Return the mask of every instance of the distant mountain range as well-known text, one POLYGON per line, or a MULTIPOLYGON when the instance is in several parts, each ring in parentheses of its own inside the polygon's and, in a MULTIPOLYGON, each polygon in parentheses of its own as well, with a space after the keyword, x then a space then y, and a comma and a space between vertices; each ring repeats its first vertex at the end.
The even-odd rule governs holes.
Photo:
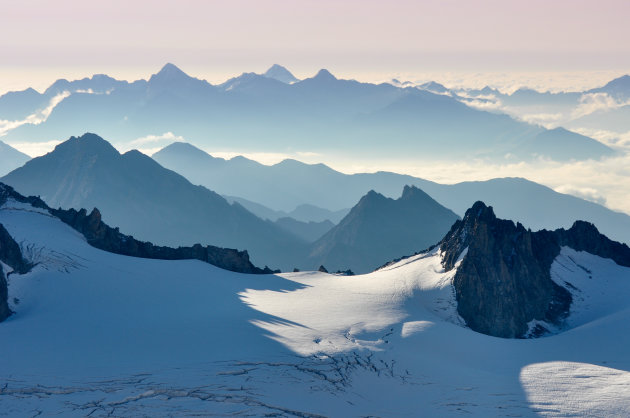
POLYGON ((506 93, 494 88, 488 87, 481 89, 456 89, 436 88, 434 83, 427 83, 418 87, 431 91, 437 90, 462 102, 485 109, 493 109, 533 123, 539 123, 546 126, 565 127, 573 130, 589 132, 605 131, 620 134, 626 134, 630 129, 630 75, 624 75, 609 82, 604 86, 583 91, 551 92, 543 92, 528 88, 521 88, 511 93, 506 93))
MULTIPOLYGON (((535 230, 542 229, 569 228, 575 220, 584 220, 595 223, 606 236, 624 242, 630 242, 630 216, 610 210, 598 204, 572 196, 558 193, 545 186, 520 178, 505 178, 445 185, 410 176, 388 172, 366 173, 347 175, 334 170, 322 164, 306 164, 290 159, 270 167, 242 157, 227 160, 216 158, 189 144, 173 143, 152 156, 164 166, 180 173, 194 183, 203 185, 220 193, 238 196, 256 204, 243 205, 262 217, 272 219, 274 211, 290 212, 298 205, 307 204, 330 210, 340 210, 354 206, 370 189, 391 198, 397 198, 405 185, 413 185, 423 190, 441 204, 461 216, 476 200, 482 200, 493 206, 498 216, 521 222, 527 227, 535 230)), ((317 220, 311 218, 301 220, 317 220)))
MULTIPOLYGON (((420 250, 438 240, 457 217, 416 188, 407 188, 401 199, 394 201, 371 192, 336 226, 328 219, 317 222, 306 222, 286 217, 273 221, 260 219, 236 202, 231 204, 221 196, 202 186, 195 186, 179 174, 165 168, 138 151, 130 151, 122 155, 105 140, 94 134, 85 134, 80 137, 73 137, 57 146, 53 152, 33 159, 1 179, 22 194, 39 196, 52 207, 98 209, 105 222, 138 239, 172 247, 187 246, 199 243, 248 251, 254 264, 287 270, 295 268, 310 268, 313 263, 328 263, 331 267, 366 272, 397 256, 420 250), (343 259, 334 255, 343 248, 343 259), (366 240, 378 236, 379 240, 366 240)), ((321 216, 335 213, 303 204, 294 210, 294 214, 321 216)))
POLYGON ((597 158, 613 154, 611 149, 593 139, 565 131, 548 131, 542 127, 515 120, 508 116, 475 109, 441 91, 438 84, 424 86, 429 90, 413 87, 400 87, 389 84, 373 84, 339 79, 324 69, 311 78, 296 80, 287 69, 275 65, 264 74, 245 73, 217 86, 189 76, 171 63, 149 78, 129 83, 101 75, 75 81, 59 80, 42 94, 29 90, 0 96, 0 119, 26 118, 43 107, 51 106, 55 97, 64 96, 38 124, 26 123, 6 133, 6 141, 33 142, 65 139, 75 132, 96 131, 118 144, 130 144, 138 138, 172 132, 195 143, 234 150, 245 149, 279 153, 288 150, 344 153, 356 156, 398 156, 402 148, 423 158, 438 158, 482 157, 504 161, 535 158, 543 155, 558 160, 597 158))
POLYGON ((290 217, 296 220, 304 222, 322 222, 327 220, 335 224, 339 223, 348 213, 351 209, 340 209, 335 211, 323 208, 310 204, 301 204, 297 206, 292 210, 288 212, 281 210, 274 210, 263 205, 244 198, 223 195, 229 203, 236 202, 240 204, 251 212, 263 219, 268 219, 272 221, 276 221, 281 218, 290 217))
MULTIPOLYGON (((241 157, 230 160, 215 159, 196 149, 186 146, 201 163, 196 164, 194 159, 183 165, 203 173, 203 166, 213 170, 212 183, 195 186, 179 174, 164 167, 136 150, 121 154, 106 141, 94 134, 85 134, 58 145, 52 153, 31 160, 1 179, 22 194, 39 195, 53 207, 100 209, 104 221, 139 239, 173 247, 198 243, 249 251, 253 264, 286 270, 295 268, 315 268, 322 264, 332 271, 349 269, 365 272, 393 258, 418 251, 434 243, 446 232, 457 214, 462 214, 471 203, 481 199, 492 204, 500 216, 519 221, 531 229, 564 227, 576 220, 586 220, 598 224, 603 232, 615 239, 628 242, 630 235, 630 216, 608 210, 602 206, 563 194, 523 179, 497 179, 488 181, 443 185, 412 177, 390 173, 344 175, 322 164, 310 165, 288 160, 274 166, 266 166, 241 157), (253 191, 273 204, 275 200, 291 204, 293 214, 305 216, 300 219, 263 220, 236 202, 232 204, 215 192, 220 184, 232 192, 253 191), (312 217, 331 215, 335 206, 354 207, 333 229, 333 222, 312 217), (405 185, 421 188, 406 188, 401 199, 393 200, 386 197, 399 197, 405 185)), ((278 213, 278 209, 267 209, 267 213, 278 213)))

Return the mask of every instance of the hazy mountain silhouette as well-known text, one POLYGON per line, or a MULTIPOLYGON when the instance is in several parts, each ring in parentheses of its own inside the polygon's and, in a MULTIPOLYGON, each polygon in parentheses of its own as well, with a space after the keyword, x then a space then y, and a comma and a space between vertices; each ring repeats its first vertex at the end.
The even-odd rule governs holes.
MULTIPOLYGON (((476 200, 481 200, 493 206, 498 216, 520 222, 532 229, 555 229, 560 227, 569 228, 575 220, 586 220, 596 224, 604 234, 616 240, 630 243, 630 216, 610 210, 600 205, 572 196, 558 193, 545 186, 520 178, 509 178, 445 185, 406 175, 383 172, 346 175, 321 164, 310 165, 291 160, 276 165, 268 166, 241 157, 229 160, 215 159, 204 152, 189 145, 173 144, 154 155, 155 159, 166 167, 174 170, 185 176, 194 183, 203 185, 219 192, 241 197, 296 218, 300 219, 292 210, 301 204, 308 204, 331 210, 338 210, 351 207, 368 191, 373 190, 388 197, 397 197, 404 185, 416 185, 443 205, 461 216, 476 200), (206 165, 195 163, 199 160, 208 161, 206 165)), ((318 220, 310 216, 309 220, 318 220)))
POLYGON ((294 219, 306 222, 310 221, 319 222, 330 220, 333 224, 337 224, 350 212, 350 208, 335 210, 330 210, 310 204, 302 204, 297 206, 294 210, 289 212, 288 215, 294 219))
POLYGON ((0 140, 0 176, 4 175, 17 168, 20 167, 29 160, 31 159, 31 157, 19 151, 5 143, 0 140))
POLYGON ((293 260, 304 245, 303 241, 270 222, 261 220, 238 204, 231 205, 219 195, 201 186, 194 186, 182 176, 161 166, 149 157, 134 150, 121 155, 106 141, 94 134, 86 134, 80 137, 73 137, 56 147, 54 151, 41 157, 36 158, 5 176, 2 181, 12 186, 21 193, 29 195, 39 195, 53 207, 74 208, 99 208, 105 221, 138 238, 161 245, 178 246, 199 243, 248 250, 253 260, 262 265, 289 268, 285 261, 293 260))
POLYGON ((319 222, 310 221, 306 222, 297 220, 291 217, 283 217, 276 220, 275 224, 286 231, 307 242, 313 242, 321 237, 335 226, 331 221, 327 219, 319 222))
POLYGON ((587 93, 606 93, 616 99, 623 101, 630 99, 630 75, 624 75, 620 77, 610 81, 605 85, 601 87, 592 89, 587 91, 587 93))
POLYGON ((585 128, 595 130, 610 131, 615 132, 621 135, 630 131, 630 105, 626 105, 621 107, 604 109, 582 116, 568 123, 567 126, 577 128, 585 128))
POLYGON ((1 96, 0 97, 0 120, 7 120, 11 121, 24 119, 38 110, 45 107, 48 101, 46 96, 41 94, 32 88, 25 89, 27 90, 9 92, 1 96))
POLYGON ((536 154, 537 150, 544 148, 546 149, 546 156, 556 160, 565 160, 566 149, 576 146, 578 147, 572 154, 573 158, 578 159, 588 159, 594 156, 610 156, 614 154, 613 150, 603 144, 585 136, 571 132, 563 128, 557 128, 549 130, 543 131, 534 138, 518 147, 518 150, 532 155, 536 154))
POLYGON ((289 84, 299 81, 291 72, 284 67, 277 64, 274 64, 263 74, 265 77, 275 79, 282 82, 289 84))
MULTIPOLYGON (((7 139, 34 142, 66 138, 76 131, 97 131, 116 143, 127 144, 140 137, 172 132, 196 143, 222 147, 270 151, 285 150, 289 147, 307 151, 334 151, 369 156, 399 155, 400 149, 420 153, 424 158, 443 157, 445 147, 452 158, 473 156, 504 159, 507 154, 526 159, 541 155, 564 159, 581 158, 592 140, 578 135, 573 138, 572 146, 559 154, 545 142, 536 140, 545 128, 517 121, 510 117, 473 109, 461 103, 457 98, 411 87, 402 88, 387 84, 374 84, 338 79, 327 70, 321 70, 313 77, 288 84, 266 75, 246 73, 218 86, 189 76, 172 64, 167 64, 147 81, 121 82, 102 76, 71 82, 60 80, 51 86, 50 91, 75 91, 54 108, 47 121, 37 125, 24 125, 8 132, 7 139), (85 91, 103 92, 104 88, 107 94, 90 94, 85 91)), ((599 151, 589 147, 590 157, 597 158, 608 153, 607 149, 600 147, 599 151)), ((272 67, 271 73, 283 73, 278 67, 272 67)), ((427 88, 442 89, 435 83, 427 88)), ((554 138, 557 132, 549 132, 549 137, 554 138)))
POLYGON ((322 264, 330 271, 351 269, 354 273, 366 273, 393 259, 425 249, 439 241, 449 230, 458 217, 455 213, 441 205, 420 189, 406 186, 400 199, 394 200, 372 191, 365 195, 343 220, 312 245, 306 267, 313 269, 322 264))
POLYGON ((236 202, 262 219, 268 219, 272 221, 276 221, 281 218, 289 217, 297 221, 308 223, 311 222, 320 223, 325 221, 329 221, 333 224, 339 223, 347 214, 351 208, 333 211, 310 204, 301 204, 291 211, 287 212, 280 210, 275 210, 250 200, 239 197, 223 195, 229 203, 236 202))
POLYGON ((450 90, 443 85, 439 83, 432 81, 421 84, 418 87, 424 90, 430 91, 430 92, 442 94, 451 92, 450 91, 450 90))

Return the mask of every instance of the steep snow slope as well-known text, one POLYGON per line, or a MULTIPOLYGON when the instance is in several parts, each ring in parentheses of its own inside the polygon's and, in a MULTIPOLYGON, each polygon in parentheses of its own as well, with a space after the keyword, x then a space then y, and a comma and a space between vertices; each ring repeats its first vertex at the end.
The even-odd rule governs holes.
POLYGON ((629 270, 599 257, 563 250, 552 268, 553 277, 593 296, 586 305, 576 305, 574 328, 551 337, 534 340, 504 340, 475 333, 462 326, 457 317, 450 281, 455 270, 444 274, 437 251, 406 259, 366 276, 342 277, 313 273, 252 276, 224 271, 198 261, 166 261, 139 259, 110 254, 90 247, 80 235, 58 220, 28 206, 8 202, 0 211, 0 221, 23 249, 26 257, 39 263, 28 275, 9 275, 9 295, 16 314, 0 325, 0 410, 11 416, 53 415, 76 416, 156 416, 192 414, 215 414, 301 416, 413 416, 424 415, 445 416, 471 413, 479 416, 588 415, 630 415, 630 335, 624 331, 630 316, 630 302, 616 295, 628 294, 629 270), (570 272, 591 272, 578 277, 570 272))

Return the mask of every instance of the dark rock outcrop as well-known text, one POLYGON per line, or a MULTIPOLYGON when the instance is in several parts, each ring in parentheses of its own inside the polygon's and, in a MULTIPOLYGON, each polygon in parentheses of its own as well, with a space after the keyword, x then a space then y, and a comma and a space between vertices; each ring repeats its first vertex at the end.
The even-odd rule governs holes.
POLYGON ((5 319, 9 317, 12 313, 8 305, 8 286, 3 267, 0 264, 0 322, 4 321, 5 319))
POLYGON ((19 246, 4 227, 4 225, 0 224, 0 260, 6 264, 12 267, 13 271, 23 274, 29 271, 32 265, 23 258, 21 250, 19 246))
POLYGON ((89 215, 85 209, 77 211, 73 209, 67 210, 55 209, 51 210, 52 214, 84 235, 89 244, 99 249, 118 254, 144 258, 171 260, 197 259, 227 270, 236 272, 256 274, 273 273, 270 269, 259 269, 250 262, 247 251, 239 251, 235 249, 229 249, 212 246, 203 246, 197 243, 191 247, 182 247, 174 248, 162 246, 156 246, 149 242, 139 241, 130 236, 120 233, 118 228, 111 228, 101 220, 101 213, 95 207, 89 215))
POLYGON ((453 279, 459 314, 471 329, 485 334, 507 338, 523 338, 530 330, 536 336, 545 333, 546 329, 539 325, 533 330, 529 329, 529 323, 535 319, 559 326, 567 316, 572 300, 571 294, 552 280, 550 276, 551 265, 563 246, 609 258, 621 265, 630 265, 630 249, 624 244, 617 243, 600 234, 593 225, 582 221, 576 221, 570 230, 559 229, 555 231, 544 230, 536 232, 526 229, 519 222, 515 225, 512 221, 497 219, 492 209, 481 202, 476 202, 462 220, 456 222, 439 245, 443 254, 443 264, 446 270, 452 269, 461 257, 461 262, 453 279))
POLYGON ((250 263, 248 252, 211 246, 203 246, 197 243, 191 247, 182 247, 174 248, 162 246, 156 246, 151 243, 137 240, 131 236, 123 234, 116 228, 112 228, 102 221, 100 212, 95 207, 89 215, 85 209, 77 210, 52 209, 38 197, 25 197, 14 191, 10 186, 0 183, 0 206, 10 198, 45 210, 84 235, 88 243, 97 248, 110 252, 123 255, 145 258, 171 260, 197 259, 230 271, 255 274, 267 274, 276 272, 266 267, 262 270, 250 263))
MULTIPOLYGON (((24 260, 19 246, 10 235, 1 223, 0 225, 0 261, 9 266, 16 272, 22 274, 28 272, 32 266, 24 260)), ((8 290, 7 275, 0 264, 0 323, 12 314, 8 304, 8 290)))

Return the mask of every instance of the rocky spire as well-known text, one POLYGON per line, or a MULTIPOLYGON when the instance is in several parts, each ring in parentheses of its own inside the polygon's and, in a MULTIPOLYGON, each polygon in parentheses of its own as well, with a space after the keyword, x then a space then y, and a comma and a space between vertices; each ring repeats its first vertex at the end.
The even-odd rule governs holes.
MULTIPOLYGON (((529 325, 533 319, 560 326, 568 314, 572 299, 568 290, 555 283, 550 276, 551 265, 563 246, 611 259, 621 265, 630 266, 630 248, 626 245, 612 241, 598 232, 593 224, 577 220, 569 230, 559 229, 555 231, 544 230, 536 232, 526 229, 519 223, 497 218, 492 209, 481 202, 476 202, 466 213, 463 219, 456 222, 439 245, 442 252, 444 269, 450 270, 461 260, 453 281, 460 315, 471 329, 489 335, 510 338, 523 338, 530 330, 529 325)), ((547 331, 540 326, 533 332, 541 334, 547 331)))

